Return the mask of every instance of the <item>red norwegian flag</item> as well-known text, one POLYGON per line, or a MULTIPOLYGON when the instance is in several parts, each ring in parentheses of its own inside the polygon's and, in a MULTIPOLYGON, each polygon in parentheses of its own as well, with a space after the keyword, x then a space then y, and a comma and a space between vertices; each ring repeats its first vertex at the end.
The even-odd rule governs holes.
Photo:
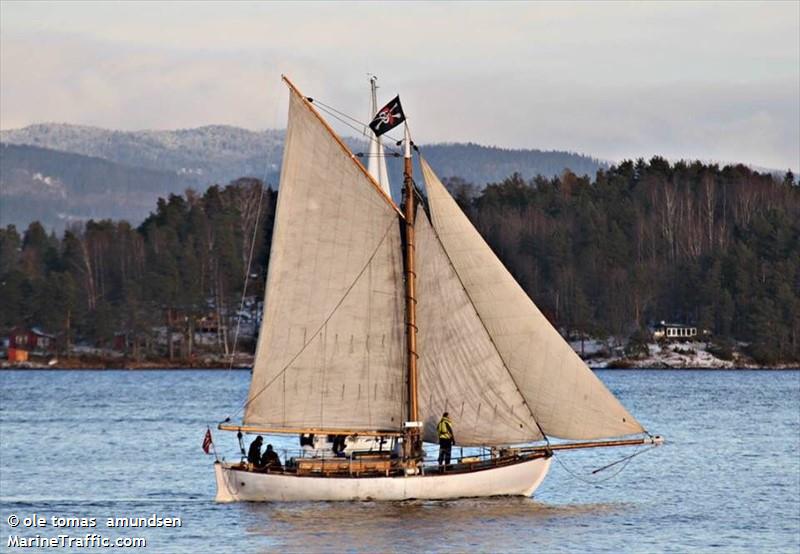
POLYGON ((208 428, 203 440, 202 446, 203 450, 206 454, 210 454, 210 451, 213 444, 210 428, 208 428))

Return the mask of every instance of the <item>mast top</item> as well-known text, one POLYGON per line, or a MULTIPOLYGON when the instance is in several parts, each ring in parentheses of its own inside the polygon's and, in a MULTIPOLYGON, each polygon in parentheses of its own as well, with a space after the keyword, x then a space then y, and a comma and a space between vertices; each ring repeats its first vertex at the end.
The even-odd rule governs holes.
MULTIPOLYGON (((407 122, 404 125, 404 158, 411 159, 412 155, 411 152, 411 141, 409 128, 407 122)), ((408 174, 411 178, 411 172, 409 169, 408 174)))

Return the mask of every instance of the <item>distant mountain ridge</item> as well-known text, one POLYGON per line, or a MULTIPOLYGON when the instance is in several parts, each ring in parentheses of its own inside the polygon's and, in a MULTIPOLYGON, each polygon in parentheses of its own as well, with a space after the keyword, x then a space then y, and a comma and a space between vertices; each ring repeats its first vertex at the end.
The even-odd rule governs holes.
MULTIPOLYGON (((94 127, 66 124, 47 123, 32 125, 21 129, 0 131, 0 143, 24 144, 101 158, 131 166, 198 175, 208 182, 226 182, 242 176, 264 177, 265 173, 277 177, 280 168, 285 130, 254 131, 226 125, 213 125, 189 129, 169 130, 117 131, 94 127)), ((549 177, 560 174, 566 167, 576 173, 593 175, 598 168, 607 167, 608 163, 595 158, 571 152, 513 149, 484 146, 470 143, 441 143, 421 146, 425 155, 442 177, 457 176, 480 185, 501 179, 516 171, 528 178, 541 174, 549 177)), ((366 149, 365 141, 360 138, 344 137, 355 151, 366 149)))
POLYGON ((34 146, 100 158, 131 166, 198 176, 209 185, 218 182, 227 182, 241 176, 263 177, 265 173, 278 174, 285 131, 271 130, 257 132, 231 126, 215 125, 190 129, 168 130, 119 131, 81 125, 46 123, 33 125, 21 129, 0 131, 0 142, 34 146))
POLYGON ((440 177, 460 177, 481 187, 488 183, 501 181, 515 172, 519 173, 526 179, 541 175, 548 177, 559 176, 567 169, 580 176, 588 175, 593 179, 598 169, 609 167, 609 163, 599 159, 576 153, 563 151, 548 151, 524 149, 506 149, 469 143, 442 143, 420 146, 425 157, 440 177))
MULTIPOLYGON (((240 177, 257 177, 276 188, 279 180, 285 130, 253 131, 232 126, 214 125, 190 129, 166 130, 120 131, 71 124, 43 123, 19 129, 0 131, 0 142, 5 145, 0 151, 0 225, 14 224, 22 228, 37 218, 48 228, 60 230, 70 221, 90 218, 124 218, 136 225, 146 216, 158 197, 190 187, 202 190, 213 184, 225 184, 240 177)), ((420 149, 441 177, 460 177, 481 187, 489 182, 497 182, 515 172, 528 179, 538 174, 549 176, 559 175, 567 168, 580 175, 592 175, 609 164, 591 157, 569 152, 530 150, 510 150, 467 143, 421 145, 420 149)), ((388 167, 396 190, 400 186, 402 165, 398 159, 388 158, 388 167)), ((366 151, 366 142, 360 138, 344 137, 355 153, 366 151)))
POLYGON ((26 145, 0 144, 0 227, 12 224, 23 230, 32 221, 38 220, 48 229, 62 230, 72 222, 106 218, 127 220, 135 224, 141 221, 153 208, 155 200, 170 193, 180 193, 191 187, 197 188, 202 182, 195 176, 138 167, 131 167, 104 159, 26 145))

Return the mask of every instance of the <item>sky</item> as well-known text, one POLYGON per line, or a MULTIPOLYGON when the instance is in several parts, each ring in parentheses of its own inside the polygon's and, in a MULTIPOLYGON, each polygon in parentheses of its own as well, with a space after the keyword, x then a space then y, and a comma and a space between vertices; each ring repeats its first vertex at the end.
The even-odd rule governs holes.
POLYGON ((252 3, 176 2, 172 3, 24 2, 0 1, 0 129, 11 129, 41 122, 63 122, 126 130, 190 128, 211 124, 228 124, 254 129, 286 127, 287 92, 279 75, 288 74, 303 92, 362 120, 368 119, 368 72, 378 75, 380 103, 400 93, 415 142, 470 142, 503 147, 577 151, 611 161, 659 155, 672 159, 737 162, 773 169, 800 169, 800 2, 564 2, 252 3))

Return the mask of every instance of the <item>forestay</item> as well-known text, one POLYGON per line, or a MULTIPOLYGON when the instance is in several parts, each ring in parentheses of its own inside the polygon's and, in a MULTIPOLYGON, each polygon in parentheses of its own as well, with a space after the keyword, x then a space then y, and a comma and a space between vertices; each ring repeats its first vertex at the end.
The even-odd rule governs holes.
MULTIPOLYGON (((643 432, 643 428, 627 411, 583 362, 542 314, 498 259, 464 214, 425 161, 421 160, 433 227, 471 303, 489 335, 498 355, 526 402, 534 418, 546 435, 570 439, 589 439, 610 437, 643 432)), ((468 360, 454 358, 445 361, 453 365, 447 372, 453 374, 460 370, 472 375, 496 374, 497 358, 488 356, 476 366, 466 367, 460 364, 468 360)), ((456 427, 470 424, 456 417, 456 427)), ((420 331, 425 325, 421 316, 420 331)))
POLYGON ((405 357, 402 261, 398 217, 394 207, 365 174, 306 101, 294 89, 290 93, 290 108, 262 325, 244 419, 244 424, 272 428, 308 428, 362 430, 395 430, 402 427, 405 400, 404 371, 405 357))

